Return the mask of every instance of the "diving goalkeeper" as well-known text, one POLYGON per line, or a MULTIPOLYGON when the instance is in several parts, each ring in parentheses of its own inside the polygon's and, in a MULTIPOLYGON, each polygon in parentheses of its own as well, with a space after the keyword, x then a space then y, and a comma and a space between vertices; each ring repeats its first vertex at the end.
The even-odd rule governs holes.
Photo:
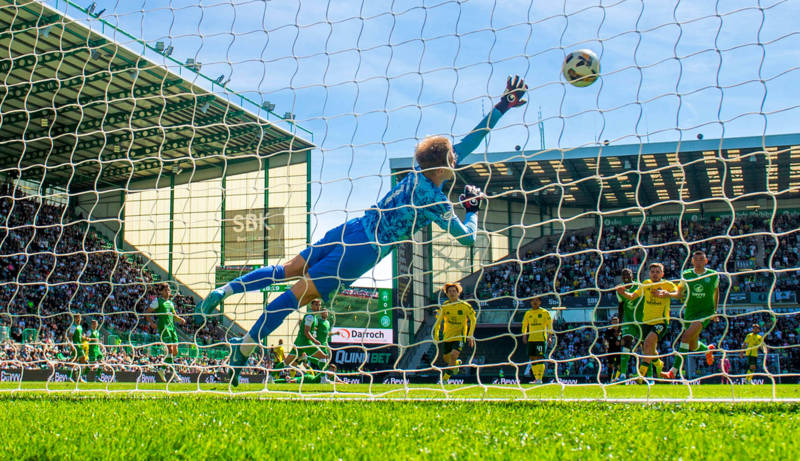
POLYGON ((453 205, 442 189, 445 182, 454 178, 456 165, 475 149, 508 109, 527 103, 522 98, 527 90, 524 81, 518 77, 509 78, 500 101, 472 132, 454 146, 446 136, 425 137, 415 148, 414 156, 418 166, 396 185, 375 205, 366 211, 363 217, 353 219, 327 232, 324 237, 284 264, 267 266, 248 273, 211 292, 196 308, 197 319, 207 315, 230 294, 260 290, 274 283, 296 278, 300 278, 292 287, 270 303, 249 332, 242 338, 231 340, 232 348, 230 363, 233 370, 232 385, 238 385, 239 374, 255 347, 284 321, 289 314, 319 296, 327 301, 330 294, 347 287, 372 268, 396 246, 433 222, 456 238, 463 245, 473 245, 476 234, 480 204, 485 197, 477 186, 467 185, 459 198, 467 213, 463 222, 455 215, 453 205))

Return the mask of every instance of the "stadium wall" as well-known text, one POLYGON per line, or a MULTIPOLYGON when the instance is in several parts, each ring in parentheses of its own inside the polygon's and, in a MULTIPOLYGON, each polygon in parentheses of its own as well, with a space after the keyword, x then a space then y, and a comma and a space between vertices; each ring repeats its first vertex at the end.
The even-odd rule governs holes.
MULTIPOLYGON (((88 217, 93 225, 105 227, 108 235, 118 235, 117 248, 122 249, 125 243, 165 270, 168 277, 175 279, 200 296, 204 296, 215 286, 215 274, 218 266, 237 266, 271 264, 285 261, 286 257, 296 254, 305 247, 308 237, 307 167, 305 161, 289 165, 271 167, 267 179, 262 170, 226 176, 223 195, 223 178, 218 178, 175 185, 161 180, 155 188, 136 190, 114 189, 84 192, 73 196, 74 204, 84 217, 88 217), (279 254, 279 257, 265 257, 265 253, 225 258, 223 210, 263 211, 267 207, 281 213, 283 225, 281 248, 275 249, 271 240, 269 254, 279 254)), ((225 316, 245 329, 249 328, 261 313, 264 303, 279 293, 250 293, 229 298, 225 304, 225 316)), ((287 341, 293 337, 300 314, 295 312, 267 341, 275 344, 279 338, 287 341)))

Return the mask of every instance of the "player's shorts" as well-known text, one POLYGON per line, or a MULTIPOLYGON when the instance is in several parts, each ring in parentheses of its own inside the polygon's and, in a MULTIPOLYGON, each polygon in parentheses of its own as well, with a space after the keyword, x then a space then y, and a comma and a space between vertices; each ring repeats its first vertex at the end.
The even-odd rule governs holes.
POLYGON ((459 352, 463 350, 463 341, 447 341, 442 343, 442 355, 446 355, 450 353, 455 350, 459 351, 459 352))
POLYGON ((684 313, 684 320, 687 322, 702 321, 703 328, 707 327, 709 323, 710 323, 715 312, 714 310, 706 310, 686 309, 684 313))
POLYGON ((658 339, 662 339, 665 334, 666 334, 668 325, 667 323, 661 323, 652 325, 644 323, 641 325, 642 329, 642 338, 645 340, 650 333, 651 332, 655 333, 658 337, 658 339))
POLYGON ((608 362, 609 366, 614 367, 619 367, 620 363, 620 351, 609 351, 610 356, 609 354, 607 357, 608 362))
POLYGON ((305 353, 308 358, 320 351, 320 349, 318 346, 311 344, 312 345, 300 346, 295 346, 292 351, 291 355, 299 358, 305 353))
POLYGON ((72 347, 72 351, 70 360, 72 361, 76 361, 81 358, 85 358, 86 354, 82 347, 77 347, 73 345, 72 347))
POLYGON ((375 244, 368 239, 360 219, 356 218, 330 230, 320 240, 303 250, 300 254, 306 261, 308 269, 308 274, 323 299, 327 301, 330 294, 349 286, 378 263, 380 254, 375 244))
POLYGON ((529 341, 527 347, 528 357, 539 356, 545 356, 546 342, 540 341, 529 341))
POLYGON ((174 344, 179 342, 178 336, 176 331, 172 328, 165 328, 160 334, 161 342, 168 344, 174 344))
POLYGON ((752 367, 757 366, 757 358, 759 357, 755 356, 747 355, 747 359, 748 367, 752 367))
POLYGON ((630 323, 622 325, 621 330, 623 337, 627 336, 631 336, 634 338, 638 339, 642 337, 642 332, 641 327, 639 323, 630 323))

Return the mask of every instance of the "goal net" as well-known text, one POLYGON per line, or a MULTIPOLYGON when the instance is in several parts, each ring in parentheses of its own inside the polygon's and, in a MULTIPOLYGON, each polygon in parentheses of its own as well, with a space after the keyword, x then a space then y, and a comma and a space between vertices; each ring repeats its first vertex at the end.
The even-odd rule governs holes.
POLYGON ((794 123, 800 111, 794 89, 799 67, 791 58, 800 41, 788 2, 492 1, 387 2, 251 1, 244 2, 0 0, 0 344, 0 391, 49 390, 257 393, 280 397, 600 398, 719 399, 788 398, 800 375, 800 273, 800 138, 794 123), (274 312, 293 296, 306 304, 309 291, 292 294, 295 256, 322 239, 303 260, 324 301, 319 313, 304 305, 273 325, 274 312), (290 274, 243 293, 233 293, 203 316, 194 307, 210 293, 257 269, 278 267, 290 274), (562 74, 565 56, 581 49, 595 53, 601 76, 589 86, 572 85, 562 74), (419 142, 439 134, 455 144, 455 173, 414 155, 419 142), (242 336, 257 342, 235 387, 229 378, 231 355, 242 336), (487 195, 476 212, 457 203, 470 184, 487 195), (333 266, 313 258, 332 246, 345 253, 333 266), (356 237, 328 232, 347 222, 365 230, 356 237), (265 308, 269 332, 255 334, 265 308))

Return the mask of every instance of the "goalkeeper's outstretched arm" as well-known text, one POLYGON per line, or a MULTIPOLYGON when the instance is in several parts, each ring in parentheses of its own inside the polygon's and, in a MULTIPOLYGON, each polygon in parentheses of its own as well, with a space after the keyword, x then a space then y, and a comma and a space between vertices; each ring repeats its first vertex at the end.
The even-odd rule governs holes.
POLYGON ((508 76, 506 88, 499 102, 494 106, 492 111, 483 118, 474 129, 459 142, 453 146, 454 151, 457 157, 457 164, 461 164, 462 160, 476 149, 480 144, 488 133, 497 123, 508 109, 524 105, 527 101, 522 99, 528 89, 523 79, 518 76, 514 76, 514 78, 508 76))

